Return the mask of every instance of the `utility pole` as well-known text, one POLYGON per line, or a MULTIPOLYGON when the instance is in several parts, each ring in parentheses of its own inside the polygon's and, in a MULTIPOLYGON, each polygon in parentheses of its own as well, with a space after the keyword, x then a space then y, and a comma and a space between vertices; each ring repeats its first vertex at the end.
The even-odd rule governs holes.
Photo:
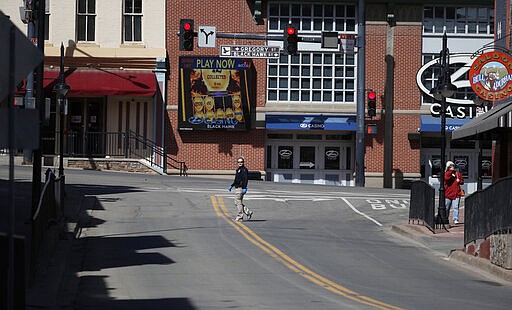
MULTIPOLYGON (((34 42, 35 36, 35 25, 34 21, 35 17, 35 0, 24 0, 24 16, 21 16, 23 23, 27 23, 27 35, 28 39, 34 42)), ((35 104, 33 88, 34 90, 34 75, 32 70, 28 75, 26 79, 25 109, 35 109, 35 104)), ((32 163, 32 150, 28 149, 23 149, 23 163, 32 163)))
POLYGON ((356 101, 357 99, 356 132, 356 143, 355 184, 358 187, 364 187, 365 183, 365 142, 364 137, 365 133, 364 129, 365 105, 365 37, 365 0, 358 0, 358 25, 357 48, 358 57, 357 60, 357 86, 357 94, 356 101))
MULTIPOLYGON (((39 200, 41 188, 42 155, 41 148, 43 144, 39 143, 39 148, 33 151, 33 164, 32 187, 32 215, 35 211, 39 200)), ((44 62, 44 57, 36 70, 37 77, 35 82, 36 90, 36 106, 39 110, 39 125, 40 127, 38 140, 41 141, 42 120, 44 119, 44 93, 43 84, 44 62)), ((45 0, 36 0, 36 14, 35 19, 37 22, 37 47, 44 56, 45 26, 45 0)))
POLYGON ((394 98, 394 64, 395 66, 394 57, 394 27, 396 23, 393 4, 388 6, 387 20, 388 24, 386 32, 386 54, 385 58, 386 68, 386 78, 384 99, 385 103, 385 113, 384 118, 385 122, 384 143, 384 175, 383 182, 384 188, 393 188, 393 131, 394 124, 393 120, 394 98))

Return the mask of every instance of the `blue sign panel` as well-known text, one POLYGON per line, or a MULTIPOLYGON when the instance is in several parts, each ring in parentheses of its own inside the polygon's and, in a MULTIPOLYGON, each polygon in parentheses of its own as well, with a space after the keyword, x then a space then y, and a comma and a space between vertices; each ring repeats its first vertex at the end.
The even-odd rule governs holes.
MULTIPOLYGON (((440 132, 441 119, 427 115, 421 115, 421 121, 420 132, 440 132)), ((446 118, 446 126, 445 128, 446 132, 451 132, 460 127, 472 119, 466 118, 462 119, 456 118, 446 118)))
POLYGON ((321 115, 323 114, 315 115, 282 115, 266 114, 266 129, 289 130, 329 130, 356 131, 356 115, 321 115))

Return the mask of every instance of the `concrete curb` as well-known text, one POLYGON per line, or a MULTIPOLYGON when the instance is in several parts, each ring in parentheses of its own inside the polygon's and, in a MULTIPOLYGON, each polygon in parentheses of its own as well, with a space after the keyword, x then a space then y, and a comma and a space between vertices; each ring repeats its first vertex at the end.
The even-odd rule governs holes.
MULTIPOLYGON (((424 246, 426 247, 428 246, 426 242, 424 242, 424 238, 428 236, 425 236, 420 235, 420 234, 424 233, 416 229, 413 229, 403 225, 392 225, 391 227, 391 231, 405 237, 413 240, 420 243, 424 246)), ((426 227, 425 230, 429 230, 426 227)))
POLYGON ((493 264, 488 260, 483 258, 472 256, 467 254, 462 251, 452 251, 449 256, 449 259, 475 267, 481 270, 499 278, 512 284, 512 270, 505 269, 501 267, 497 266, 493 264))
MULTIPOLYGON (((446 256, 451 261, 457 262, 464 265, 470 270, 491 275, 501 280, 512 283, 512 271, 495 265, 488 260, 483 258, 471 256, 460 250, 452 249, 447 256, 445 252, 442 256, 446 256)), ((435 235, 427 228, 421 225, 391 225, 391 231, 420 244, 425 247, 430 249, 437 253, 440 252, 431 248, 427 242, 424 241, 431 239, 436 239, 435 235)))

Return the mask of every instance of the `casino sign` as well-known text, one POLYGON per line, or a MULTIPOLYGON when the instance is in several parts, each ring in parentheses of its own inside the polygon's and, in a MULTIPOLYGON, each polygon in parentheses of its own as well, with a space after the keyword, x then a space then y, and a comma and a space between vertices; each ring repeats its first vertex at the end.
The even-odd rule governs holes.
POLYGON ((472 89, 479 97, 485 100, 492 101, 502 100, 512 95, 512 57, 502 52, 496 51, 491 51, 481 55, 473 62, 469 71, 469 78, 472 89))

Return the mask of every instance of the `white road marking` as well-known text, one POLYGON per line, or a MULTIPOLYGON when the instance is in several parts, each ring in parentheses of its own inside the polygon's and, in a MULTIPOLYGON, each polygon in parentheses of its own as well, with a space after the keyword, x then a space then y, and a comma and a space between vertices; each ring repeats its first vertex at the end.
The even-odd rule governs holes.
MULTIPOLYGON (((409 194, 404 194, 388 193, 384 194, 376 193, 361 193, 337 192, 300 192, 299 196, 297 192, 291 191, 273 190, 263 191, 253 190, 243 197, 245 201, 267 200, 272 200, 278 202, 301 201, 311 201, 316 202, 338 200, 338 199, 367 200, 370 198, 369 203, 372 204, 375 200, 386 201, 399 201, 403 203, 408 203, 409 199, 409 194)), ((231 197, 234 193, 228 192, 226 188, 206 188, 202 189, 182 187, 174 188, 175 187, 161 188, 149 187, 144 190, 155 192, 165 191, 174 191, 190 193, 203 193, 207 192, 214 193, 218 196, 231 197)))
POLYGON ((371 217, 360 211, 353 206, 346 198, 342 197, 341 199, 356 213, 363 216, 364 217, 370 220, 376 224, 376 225, 381 226, 383 225, 371 217))

